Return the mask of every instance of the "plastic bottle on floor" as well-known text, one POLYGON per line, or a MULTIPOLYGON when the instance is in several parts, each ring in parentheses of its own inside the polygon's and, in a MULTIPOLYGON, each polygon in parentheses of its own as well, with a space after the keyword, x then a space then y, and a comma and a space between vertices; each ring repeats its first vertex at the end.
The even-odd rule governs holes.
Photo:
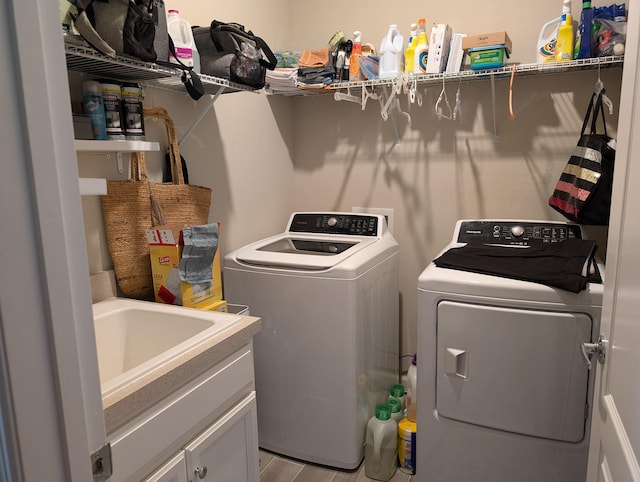
POLYGON ((376 413, 369 421, 367 425, 366 441, 365 446, 365 476, 371 479, 383 481, 388 481, 394 474, 396 470, 397 460, 397 423, 392 419, 389 406, 385 404, 380 404, 376 406, 376 413))
POLYGON ((416 444, 417 426, 415 421, 412 421, 404 417, 398 425, 397 441, 398 451, 398 460, 400 471, 405 473, 412 474, 416 474, 416 444))
POLYGON ((387 404, 389 407, 391 414, 391 418, 395 420, 398 424, 404 417, 401 401, 399 399, 390 397, 387 401, 387 404))
POLYGON ((409 388, 407 394, 407 418, 411 421, 416 422, 417 400, 417 360, 416 355, 414 355, 410 366, 407 375, 409 388))
POLYGON ((388 398, 398 398, 401 402, 401 407, 403 411, 406 410, 407 405, 406 398, 406 393, 404 385, 399 383, 391 385, 389 393, 388 398))

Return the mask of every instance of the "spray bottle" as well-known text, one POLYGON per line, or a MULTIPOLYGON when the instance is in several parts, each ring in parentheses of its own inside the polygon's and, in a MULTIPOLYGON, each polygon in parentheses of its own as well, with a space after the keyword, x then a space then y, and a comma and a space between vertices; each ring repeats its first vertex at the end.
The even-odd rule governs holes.
POLYGON ((415 49, 417 42, 417 24, 413 23, 410 26, 410 35, 405 53, 405 73, 409 74, 413 73, 414 65, 414 57, 415 49))
POLYGON ((562 15, 549 21, 542 26, 537 43, 537 63, 544 63, 556 61, 556 48, 558 36, 558 31, 563 22, 563 15, 570 14, 571 8, 571 0, 563 0, 562 15))
POLYGON ((361 39, 361 31, 354 31, 354 38, 350 57, 349 76, 348 80, 353 81, 359 80, 359 58, 361 55, 362 50, 361 39))
POLYGON ((558 34, 556 46, 556 62, 565 62, 573 60, 574 50, 573 41, 574 43, 573 19, 570 13, 562 13, 563 21, 558 30, 558 34))

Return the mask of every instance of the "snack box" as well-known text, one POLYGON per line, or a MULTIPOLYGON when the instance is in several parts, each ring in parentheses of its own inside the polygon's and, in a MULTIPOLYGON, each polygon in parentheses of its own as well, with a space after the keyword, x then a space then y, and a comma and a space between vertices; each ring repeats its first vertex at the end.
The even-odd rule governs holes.
POLYGON ((512 43, 506 31, 501 31, 499 32, 489 33, 474 35, 468 35, 462 39, 462 46, 463 50, 467 50, 473 48, 485 47, 502 45, 506 49, 506 53, 510 55, 512 51, 512 43))

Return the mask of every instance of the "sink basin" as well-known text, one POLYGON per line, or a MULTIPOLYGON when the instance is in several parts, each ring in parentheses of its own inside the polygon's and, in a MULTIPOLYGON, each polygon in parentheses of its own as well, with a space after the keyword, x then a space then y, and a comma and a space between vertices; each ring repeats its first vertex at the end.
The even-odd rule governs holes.
POLYGON ((122 298, 112 298, 93 304, 93 312, 102 397, 141 377, 231 326, 242 318, 238 315, 122 298))

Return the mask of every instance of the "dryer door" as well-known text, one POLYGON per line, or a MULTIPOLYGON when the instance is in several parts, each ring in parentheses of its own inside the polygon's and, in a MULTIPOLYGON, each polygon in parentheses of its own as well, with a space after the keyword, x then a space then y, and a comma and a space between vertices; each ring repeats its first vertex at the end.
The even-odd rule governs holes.
POLYGON ((589 342, 591 337, 592 321, 587 314, 530 310, 444 301, 439 303, 437 311, 437 410, 440 416, 481 426, 532 436, 576 443, 584 438, 589 374, 580 351, 581 342, 589 342))

